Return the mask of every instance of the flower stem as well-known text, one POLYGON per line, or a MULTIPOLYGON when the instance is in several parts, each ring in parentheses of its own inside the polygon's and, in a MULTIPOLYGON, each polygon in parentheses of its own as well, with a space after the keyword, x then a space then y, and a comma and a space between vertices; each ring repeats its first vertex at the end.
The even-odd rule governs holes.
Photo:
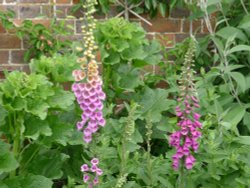
POLYGON ((184 169, 184 161, 182 158, 181 162, 180 173, 178 179, 178 188, 185 188, 185 176, 184 172, 185 174, 184 169))

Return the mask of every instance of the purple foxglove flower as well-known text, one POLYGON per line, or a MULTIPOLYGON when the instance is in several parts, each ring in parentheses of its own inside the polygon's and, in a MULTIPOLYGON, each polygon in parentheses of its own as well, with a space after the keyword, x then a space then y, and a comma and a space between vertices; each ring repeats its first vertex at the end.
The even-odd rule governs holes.
POLYGON ((98 168, 96 165, 92 165, 91 170, 92 172, 96 172, 98 168))
POLYGON ((84 125, 83 122, 77 122, 77 129, 78 131, 82 129, 84 125))
POLYGON ((176 156, 179 158, 182 158, 184 154, 183 155, 183 150, 180 146, 179 148, 177 148, 176 156))
POLYGON ((192 146, 192 140, 187 136, 185 139, 185 146, 189 147, 192 146))
POLYGON ((189 155, 190 152, 188 147, 185 145, 184 144, 183 151, 184 156, 185 155, 189 155))
POLYGON ((91 161, 92 165, 97 165, 99 162, 100 161, 96 158, 93 158, 91 161))
POLYGON ((201 128, 202 126, 202 124, 198 121, 196 119, 194 123, 196 127, 201 128))
POLYGON ((89 169, 88 165, 87 164, 83 164, 81 167, 81 171, 84 172, 88 171, 89 169))
POLYGON ((187 135, 188 133, 188 128, 186 127, 182 127, 181 130, 181 134, 183 135, 187 135))
POLYGON ((195 152, 198 150, 199 146, 199 144, 195 141, 192 142, 192 147, 195 152))
POLYGON ((99 183, 98 178, 99 177, 95 177, 93 181, 93 184, 96 185, 99 183))
POLYGON ((84 173, 83 180, 85 183, 89 181, 90 177, 89 175, 85 174, 84 173))
POLYGON ((185 161, 185 165, 187 169, 192 169, 193 165, 194 165, 195 159, 192 155, 190 155, 186 157, 185 161))
POLYGON ((201 115, 200 114, 195 112, 193 115, 193 117, 195 120, 199 120, 199 119, 201 115))
POLYGON ((98 123, 99 125, 103 127, 104 125, 105 127, 106 122, 107 121, 103 118, 99 120, 98 123))
POLYGON ((83 138, 83 140, 87 143, 91 142, 92 140, 92 136, 90 135, 86 136, 88 135, 84 135, 83 138))
POLYGON ((103 173, 102 169, 98 168, 97 167, 96 174, 99 176, 101 176, 103 173))

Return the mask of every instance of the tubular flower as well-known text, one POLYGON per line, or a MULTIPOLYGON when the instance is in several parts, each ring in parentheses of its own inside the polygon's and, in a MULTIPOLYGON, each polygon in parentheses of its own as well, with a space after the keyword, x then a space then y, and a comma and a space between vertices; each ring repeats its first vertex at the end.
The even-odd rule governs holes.
POLYGON ((172 167, 176 170, 178 170, 180 166, 180 162, 182 159, 183 163, 181 164, 185 165, 186 169, 192 169, 195 162, 195 159, 192 152, 197 152, 199 145, 198 140, 201 136, 201 132, 199 131, 202 127, 200 120, 201 115, 195 111, 199 108, 199 101, 195 95, 196 93, 192 77, 194 72, 191 67, 195 50, 195 43, 194 39, 191 39, 189 49, 186 54, 181 76, 180 83, 181 96, 178 99, 179 104, 175 109, 177 118, 179 119, 177 125, 180 129, 170 135, 169 144, 176 148, 176 152, 171 159, 173 160, 172 167))
POLYGON ((98 184, 99 180, 99 175, 100 177, 103 173, 102 169, 101 169, 98 167, 99 161, 97 158, 93 158, 91 161, 91 166, 86 165, 88 164, 84 164, 81 166, 81 170, 84 174, 83 175, 83 180, 85 183, 89 183, 89 187, 92 187, 98 184), (90 177, 94 177, 93 179, 90 177))
MULTIPOLYGON (((97 132, 99 128, 105 126, 106 122, 103 116, 102 109, 103 111, 103 101, 105 100, 106 96, 102 88, 102 81, 99 75, 98 65, 95 59, 94 51, 98 48, 95 44, 93 32, 96 26, 95 22, 96 22, 92 14, 95 12, 95 5, 97 4, 96 0, 86 0, 83 6, 85 14, 84 19, 85 23, 82 27, 83 38, 84 42, 84 48, 78 46, 76 49, 77 52, 83 52, 82 56, 78 58, 77 63, 79 63, 79 70, 75 70, 71 73, 75 80, 75 82, 72 86, 72 90, 76 97, 78 103, 82 111, 81 120, 77 122, 76 126, 78 130, 83 132, 83 140, 87 143, 91 142, 93 134, 97 132)), ((93 158, 91 161, 92 166, 90 167, 86 164, 81 165, 81 170, 83 173, 83 181, 88 184, 89 188, 93 187, 97 185, 99 181, 98 177, 102 175, 103 173, 102 169, 98 168, 99 161, 97 158, 93 158), (92 181, 93 174, 95 176, 92 181)))
POLYGON ((84 51, 83 57, 78 58, 78 63, 80 63, 80 70, 73 70, 72 74, 76 82, 72 86, 72 90, 76 97, 78 103, 80 107, 83 112, 81 121, 77 122, 76 126, 78 130, 83 132, 83 138, 86 143, 92 142, 92 135, 97 132, 99 128, 105 126, 106 122, 104 118, 102 113, 103 105, 103 101, 105 100, 106 96, 102 89, 102 81, 99 75, 98 65, 95 59, 94 52, 97 48, 94 40, 93 31, 95 28, 95 20, 92 14, 95 12, 94 6, 97 2, 94 0, 87 0, 85 5, 82 7, 86 9, 85 17, 86 19, 86 25, 82 26, 82 31, 84 35, 85 49, 78 46, 76 50, 80 52, 84 51))

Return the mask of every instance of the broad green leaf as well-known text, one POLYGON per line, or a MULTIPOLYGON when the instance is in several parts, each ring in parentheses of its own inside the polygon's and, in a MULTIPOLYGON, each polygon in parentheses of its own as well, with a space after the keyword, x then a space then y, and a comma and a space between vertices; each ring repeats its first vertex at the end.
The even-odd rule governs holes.
POLYGON ((242 92, 245 92, 246 90, 246 82, 245 78, 243 74, 239 72, 230 72, 229 75, 230 76, 235 80, 237 84, 240 88, 242 92))
POLYGON ((241 21, 238 27, 243 29, 247 29, 250 28, 250 15, 248 15, 244 16, 244 17, 241 21))
POLYGON ((235 140, 236 142, 247 145, 250 145, 250 136, 238 136, 240 137, 236 137, 235 140))
POLYGON ((68 91, 64 91, 64 90, 60 88, 56 88, 55 90, 55 94, 52 96, 48 98, 48 103, 51 107, 58 108, 66 110, 74 103, 75 98, 73 93, 68 91))
POLYGON ((46 118, 47 114, 47 113, 49 106, 47 103, 41 100, 37 100, 37 101, 30 99, 27 102, 27 112, 28 112, 39 117, 40 117, 40 119, 44 120, 46 118))
POLYGON ((246 41, 248 40, 245 34, 239 29, 234 27, 228 26, 226 27, 224 27, 216 33, 216 35, 222 37, 222 38, 227 40, 229 38, 235 35, 237 39, 238 38, 242 40, 242 41, 246 41))
POLYGON ((165 3, 159 3, 158 7, 160 12, 163 17, 167 16, 166 15, 167 8, 167 4, 165 3))
POLYGON ((62 122, 57 118, 59 117, 49 117, 49 124, 52 131, 52 135, 45 138, 44 138, 43 142, 47 145, 51 145, 52 143, 56 143, 60 144, 64 146, 66 146, 70 139, 72 135, 73 129, 75 126, 74 124, 70 124, 63 122, 62 122))
POLYGON ((159 122, 161 119, 161 113, 166 110, 172 107, 170 106, 176 104, 172 101, 167 99, 168 93, 166 90, 160 89, 154 89, 154 90, 147 87, 141 95, 141 100, 139 101, 137 101, 140 105, 142 108, 142 112, 145 116, 149 112, 152 118, 152 122, 159 122))
POLYGON ((11 188, 52 188, 53 182, 49 179, 43 176, 39 175, 27 174, 29 175, 22 177, 24 176, 19 176, 12 179, 8 179, 5 181, 3 182, 6 184, 11 188))
POLYGON ((0 175, 5 172, 10 172, 16 169, 19 165, 17 161, 14 156, 14 155, 10 150, 10 145, 0 140, 0 146, 1 150, 0 155, 0 175))
POLYGON ((243 121, 244 125, 246 125, 247 126, 249 131, 250 131, 250 113, 248 112, 246 112, 244 116, 243 121))
POLYGON ((63 170, 63 164, 69 157, 69 156, 59 152, 59 151, 50 149, 52 150, 43 151, 38 154, 27 166, 28 171, 31 173, 44 176, 51 179, 58 179, 62 177, 63 173, 62 168, 63 170))
POLYGON ((26 138, 30 138, 34 140, 37 140, 40 135, 43 135, 48 136, 52 135, 52 132, 47 121, 44 121, 38 118, 32 116, 25 120, 25 130, 24 134, 26 138))
POLYGON ((229 54, 236 52, 243 51, 250 51, 250 46, 248 45, 238 45, 234 47, 229 50, 228 53, 229 54))
POLYGON ((227 114, 224 116, 223 121, 230 123, 232 126, 232 130, 237 132, 237 126, 240 121, 241 121, 244 116, 246 109, 244 107, 237 103, 233 103, 235 104, 232 104, 227 114))

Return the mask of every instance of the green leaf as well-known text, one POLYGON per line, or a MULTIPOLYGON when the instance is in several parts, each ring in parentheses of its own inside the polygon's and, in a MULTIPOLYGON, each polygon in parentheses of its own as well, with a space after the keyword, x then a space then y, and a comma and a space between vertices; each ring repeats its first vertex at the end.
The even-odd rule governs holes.
POLYGON ((240 136, 236 138, 235 137, 235 141, 238 143, 240 143, 246 145, 250 145, 250 136, 240 136))
POLYGON ((216 33, 216 35, 222 37, 222 38, 228 40, 226 39, 230 38, 235 35, 235 37, 243 41, 247 41, 248 40, 245 34, 239 29, 234 27, 228 26, 229 27, 225 27, 220 30, 216 33))
POLYGON ((244 116, 245 112, 246 109, 244 107, 237 103, 233 103, 235 104, 232 104, 227 114, 224 116, 223 121, 230 123, 232 126, 232 130, 236 132, 237 134, 237 126, 240 121, 241 121, 244 116))
POLYGON ((60 144, 64 146, 66 146, 70 139, 72 135, 73 129, 75 127, 73 123, 69 124, 64 122, 62 122, 58 119, 59 118, 55 116, 51 116, 47 118, 49 119, 48 120, 49 124, 52 131, 52 135, 44 138, 43 142, 47 145, 51 145, 52 143, 56 143, 60 144))
POLYGON ((246 112, 244 116, 243 122, 246 127, 247 125, 249 132, 250 130, 250 113, 248 112, 246 112))
POLYGON ((17 161, 14 156, 14 155, 10 150, 10 145, 0 140, 0 146, 1 150, 0 155, 0 175, 5 172, 10 172, 16 169, 19 165, 17 161))
POLYGON ((11 188, 51 188, 53 184, 53 182, 49 179, 43 176, 39 175, 36 175, 30 174, 24 177, 20 176, 19 176, 15 178, 11 179, 7 179, 6 181, 3 182, 6 184, 11 188))
POLYGON ((37 101, 30 99, 29 99, 27 103, 27 112, 31 112, 30 113, 39 117, 40 117, 40 119, 44 120, 46 118, 47 114, 47 113, 49 106, 48 104, 41 100, 37 100, 37 101))
POLYGON ((234 47, 229 50, 228 53, 229 54, 236 52, 238 52, 241 51, 239 52, 244 51, 250 51, 250 46, 248 45, 238 45, 234 47))
POLYGON ((52 135, 52 132, 47 121, 44 121, 38 118, 32 116, 25 120, 25 130, 24 134, 26 138, 30 138, 34 140, 37 140, 40 135, 43 135, 48 136, 52 135))
POLYGON ((165 3, 159 3, 158 7, 161 15, 164 17, 166 16, 167 6, 167 4, 165 3))
POLYGON ((142 108, 142 113, 143 113, 145 117, 147 113, 150 113, 150 115, 152 118, 152 122, 159 122, 161 119, 161 112, 162 112, 169 109, 171 106, 175 104, 173 101, 167 99, 168 93, 168 91, 161 89, 156 89, 154 90, 147 87, 141 95, 141 100, 137 101, 139 103, 142 108))
POLYGON ((51 107, 58 108, 65 110, 67 110, 74 102, 75 98, 73 93, 68 91, 66 91, 61 88, 56 88, 55 90, 55 94, 52 96, 48 98, 48 103, 51 107))
POLYGON ((58 179, 62 177, 63 173, 62 168, 63 170, 63 164, 69 157, 69 156, 59 152, 60 151, 49 149, 51 150, 45 149, 45 151, 40 151, 39 155, 35 155, 37 156, 28 164, 27 168, 29 172, 35 174, 44 176, 51 179, 58 179))
POLYGON ((239 72, 230 72, 229 75, 230 76, 235 80, 237 84, 240 88, 242 92, 245 92, 246 90, 247 85, 246 82, 245 78, 243 74, 239 72))
POLYGON ((243 19, 241 20, 239 25, 237 26, 240 28, 245 29, 249 29, 250 27, 250 15, 245 15, 243 19))

